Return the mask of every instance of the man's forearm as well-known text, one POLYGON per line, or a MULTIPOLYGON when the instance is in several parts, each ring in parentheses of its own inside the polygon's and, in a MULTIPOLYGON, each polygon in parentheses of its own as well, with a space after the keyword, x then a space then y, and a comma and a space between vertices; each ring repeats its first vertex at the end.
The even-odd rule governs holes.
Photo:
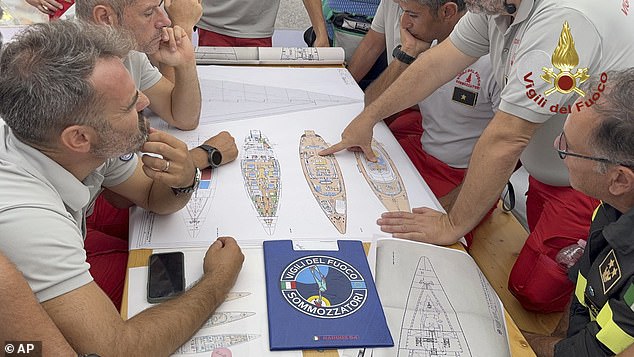
POLYGON ((322 8, 322 4, 321 0, 303 0, 304 5, 306 9, 315 34, 318 39, 322 39, 325 41, 327 41, 328 36, 324 18, 322 8))
POLYGON ((191 130, 196 128, 199 123, 201 108, 201 93, 195 61, 179 67, 174 67, 174 85, 171 96, 172 102, 172 112, 173 120, 177 123, 181 124, 177 126, 184 130, 191 130))
POLYGON ((36 299, 30 287, 22 275, 13 264, 0 254, 0 274, 2 278, 2 284, 0 284, 0 319, 2 323, 0 327, 0 341, 43 341, 42 347, 44 356, 71 356, 74 352, 61 333, 36 299))
POLYGON ((389 116, 413 105, 425 98, 469 65, 473 63, 476 59, 463 54, 447 39, 437 46, 427 51, 419 57, 376 99, 367 106, 365 112, 374 124, 389 116), (448 57, 452 61, 447 61, 448 57))
POLYGON ((162 303, 154 307, 144 311, 125 322, 123 331, 126 339, 122 341, 120 355, 139 356, 154 356, 169 355, 190 338, 201 326, 224 300, 228 290, 218 278, 210 274, 204 276, 196 285, 179 297, 162 303))
POLYGON ((398 60, 394 59, 384 72, 366 89, 365 94, 365 106, 367 106, 371 103, 383 93, 405 70, 409 65, 406 64, 398 60))
POLYGON ((152 212, 163 215, 164 214, 170 214, 178 211, 184 207, 189 201, 191 194, 182 193, 178 194, 174 193, 172 188, 157 182, 153 182, 150 191, 146 209, 152 212))
POLYGON ((474 228, 499 198, 502 190, 511 175, 522 152, 539 126, 508 114, 499 111, 489 124, 476 144, 470 160, 468 171, 456 200, 449 214, 449 218, 455 230, 453 233, 456 240, 474 228))
POLYGON ((382 53, 385 49, 385 34, 377 32, 373 30, 369 30, 353 54, 347 67, 354 79, 358 82, 367 74, 382 53))

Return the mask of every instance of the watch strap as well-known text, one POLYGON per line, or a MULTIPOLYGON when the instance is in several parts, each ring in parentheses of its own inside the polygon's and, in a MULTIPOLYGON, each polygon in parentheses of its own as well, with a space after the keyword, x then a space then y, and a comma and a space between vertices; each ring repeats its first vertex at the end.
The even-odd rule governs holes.
POLYGON ((408 65, 412 63, 416 60, 416 58, 409 55, 403 51, 401 50, 402 46, 403 45, 399 45, 394 48, 394 49, 392 53, 392 56, 402 62, 408 65))
POLYGON ((170 187, 175 195, 184 194, 189 194, 195 192, 198 188, 200 184, 202 174, 200 169, 197 167, 195 167, 195 173, 194 180, 191 186, 179 188, 174 187, 170 187))
POLYGON ((206 144, 202 144, 197 147, 203 150, 207 153, 207 160, 210 167, 213 168, 219 167, 222 161, 222 153, 216 148, 212 146, 206 144), (217 160, 214 160, 214 156, 217 157, 217 160))

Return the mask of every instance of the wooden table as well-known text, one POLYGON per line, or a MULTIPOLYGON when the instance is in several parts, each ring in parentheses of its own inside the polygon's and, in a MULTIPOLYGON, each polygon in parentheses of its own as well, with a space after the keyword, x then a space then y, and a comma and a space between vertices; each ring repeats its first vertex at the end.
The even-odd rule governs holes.
MULTIPOLYGON (((507 311, 505 313, 512 356, 536 356, 524 338, 519 329, 507 311)), ((149 249, 131 250, 128 261, 128 270, 132 268, 146 266, 152 251, 149 249)), ((303 351, 303 357, 338 357, 337 351, 331 350, 323 351, 303 351)), ((124 319, 127 319, 128 281, 128 277, 126 277, 121 310, 121 314, 124 319)), ((452 248, 464 250, 461 244, 454 244, 452 248)), ((366 244, 366 253, 369 248, 369 244, 366 244)))
POLYGON ((541 314, 525 310, 508 289, 508 278, 512 267, 515 262, 528 234, 511 213, 504 212, 498 207, 493 213, 490 219, 486 221, 476 229, 474 239, 469 253, 474 259, 502 301, 507 311, 513 318, 519 328, 525 331, 546 335, 551 334, 560 320, 562 313, 541 314))

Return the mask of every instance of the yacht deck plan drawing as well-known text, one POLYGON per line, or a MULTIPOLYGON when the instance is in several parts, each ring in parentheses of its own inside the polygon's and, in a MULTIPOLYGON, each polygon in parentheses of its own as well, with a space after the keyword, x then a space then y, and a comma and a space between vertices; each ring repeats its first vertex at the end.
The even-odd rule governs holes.
POLYGON ((406 311, 401 328, 401 333, 398 352, 398 356, 419 356, 423 357, 442 356, 471 356, 464 335, 457 318, 456 313, 446 295, 430 262, 427 257, 420 257, 409 291, 406 311))
POLYGON ((373 139, 371 145, 374 152, 377 157, 377 162, 368 161, 361 152, 355 152, 356 157, 359 169, 375 194, 379 199, 388 211, 401 211, 410 212, 410 207, 406 190, 401 177, 395 165, 381 143, 373 139))
POLYGON ((216 176, 211 168, 207 168, 201 171, 201 178, 198 190, 195 191, 192 195, 184 210, 181 210, 181 214, 188 232, 192 239, 197 239, 201 229, 201 227, 208 215, 209 210, 211 206, 210 201, 212 200, 217 184, 216 176))
POLYGON ((347 214, 346 193, 342 172, 334 155, 320 156, 318 153, 329 146, 321 137, 311 130, 306 130, 300 139, 299 152, 301 165, 307 182, 311 191, 323 212, 341 234, 345 234, 346 230, 346 218, 347 214))
POLYGON ((379 239, 376 243, 375 279, 389 326, 395 340, 395 348, 373 349, 373 357, 457 357, 465 356, 510 357, 510 351, 502 304, 474 261, 467 253, 453 249, 399 239, 379 239))
POLYGON ((274 233, 277 220, 277 214, 281 193, 280 165, 268 140, 259 130, 251 130, 249 135, 245 139, 242 151, 241 166, 242 173, 245 188, 261 223, 266 232, 270 235, 274 233))
MULTIPOLYGON (((227 131, 235 140, 238 150, 236 159, 211 171, 190 203, 177 212, 165 215, 154 214, 138 207, 132 208, 130 214, 130 249, 150 249, 180 247, 207 247, 220 236, 233 236, 242 247, 249 245, 261 245, 263 240, 276 239, 310 240, 351 239, 368 241, 389 235, 381 231, 375 220, 387 209, 364 178, 355 154, 347 150, 325 158, 313 155, 312 159, 300 158, 299 148, 301 136, 309 129, 323 138, 313 149, 315 155, 328 142, 338 140, 348 118, 354 118, 362 109, 362 102, 352 105, 327 107, 309 111, 241 120, 201 124, 196 130, 182 131, 169 127, 156 116, 151 119, 152 127, 174 136, 192 148, 223 131, 227 131), (310 162, 309 170, 301 165, 310 162)), ((411 207, 440 208, 436 200, 387 127, 381 123, 374 128, 374 136, 397 167, 411 207)), ((387 182, 392 173, 377 171, 373 176, 387 182)), ((327 74, 340 76, 338 72, 323 72, 327 74)), ((265 74, 269 68, 261 68, 265 74)))

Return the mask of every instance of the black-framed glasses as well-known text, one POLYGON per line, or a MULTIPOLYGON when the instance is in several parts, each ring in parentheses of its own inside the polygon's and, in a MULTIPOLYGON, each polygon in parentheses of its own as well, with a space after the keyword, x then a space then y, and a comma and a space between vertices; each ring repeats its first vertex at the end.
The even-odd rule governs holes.
POLYGON ((567 156, 576 157, 589 160, 611 164, 619 165, 627 167, 632 169, 632 165, 625 164, 617 161, 612 160, 605 158, 588 156, 568 151, 567 148, 567 142, 566 137, 564 132, 562 131, 558 138, 558 146, 557 150, 558 154, 561 159, 565 159, 567 156))

